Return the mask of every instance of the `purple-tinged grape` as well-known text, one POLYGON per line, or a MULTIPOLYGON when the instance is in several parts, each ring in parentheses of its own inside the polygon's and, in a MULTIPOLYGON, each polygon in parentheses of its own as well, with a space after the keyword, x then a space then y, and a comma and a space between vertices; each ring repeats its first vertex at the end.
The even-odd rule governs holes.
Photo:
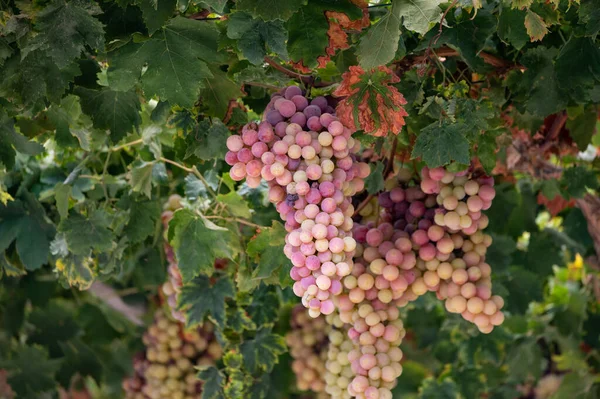
POLYGON ((287 100, 291 100, 292 99, 296 96, 302 96, 302 90, 297 86, 290 86, 286 88, 284 92, 284 96, 287 100))
POLYGON ((315 105, 308 105, 303 111, 303 112, 308 119, 309 119, 314 116, 318 118, 321 114, 321 108, 315 105))
POLYGON ((266 120, 269 124, 274 125, 276 125, 284 120, 284 117, 276 110, 270 110, 266 115, 266 120))
POLYGON ((298 111, 302 112, 309 104, 308 99, 301 95, 297 95, 293 97, 292 96, 291 100, 295 105, 298 111))

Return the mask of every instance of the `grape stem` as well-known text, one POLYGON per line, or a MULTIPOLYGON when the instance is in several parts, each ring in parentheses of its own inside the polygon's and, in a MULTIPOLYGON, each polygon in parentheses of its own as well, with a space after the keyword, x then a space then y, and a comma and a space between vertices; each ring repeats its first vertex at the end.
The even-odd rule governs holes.
POLYGON ((308 75, 301 74, 286 68, 268 57, 265 57, 264 61, 277 70, 291 77, 296 78, 302 79, 303 81, 306 79, 311 79, 312 81, 312 76, 308 75))
POLYGON ((216 215, 206 216, 207 215, 203 216, 207 219, 216 219, 225 221, 230 222, 234 222, 238 223, 259 229, 266 229, 267 227, 250 222, 239 218, 232 218, 224 217, 216 215))
POLYGON ((112 152, 116 152, 128 147, 144 143, 142 138, 135 140, 112 148, 111 150, 112 152))
POLYGON ((369 194, 359 205, 356 209, 354 213, 353 212, 353 217, 357 215, 370 201, 373 197, 374 199, 374 194, 369 194))
POLYGON ((200 179, 205 186, 208 192, 216 199, 217 195, 203 176, 198 170, 195 166, 189 168, 179 163, 169 159, 160 156, 159 160, 177 167, 189 173, 193 174, 200 179))

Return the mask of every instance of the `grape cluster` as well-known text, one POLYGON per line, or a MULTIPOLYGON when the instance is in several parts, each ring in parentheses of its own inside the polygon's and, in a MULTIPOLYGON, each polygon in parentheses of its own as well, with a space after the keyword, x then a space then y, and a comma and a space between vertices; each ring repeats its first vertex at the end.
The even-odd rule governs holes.
POLYGON ((348 336, 347 329, 331 329, 329 333, 329 344, 326 357, 325 370, 325 391, 331 398, 348 399, 352 397, 347 389, 355 374, 353 370, 348 357, 349 353, 355 349, 355 345, 348 336))
POLYGON ((177 305, 177 299, 180 291, 183 284, 182 279, 173 249, 170 245, 167 238, 168 232, 168 226, 174 212, 182 207, 181 198, 178 194, 174 194, 169 197, 168 201, 164 204, 161 219, 163 226, 163 246, 168 265, 167 269, 168 273, 168 280, 162 285, 162 293, 166 296, 168 304, 171 310, 172 317, 184 324, 185 318, 184 314, 176 309, 177 305))
POLYGON ((351 203, 351 197, 365 186, 363 179, 369 175, 369 165, 357 161, 355 155, 361 144, 350 136, 352 132, 333 116, 334 110, 325 97, 317 97, 309 101, 298 87, 290 86, 273 96, 265 112, 265 120, 259 123, 249 123, 243 129, 241 135, 231 135, 227 141, 228 152, 225 159, 231 167, 230 175, 235 180, 245 179, 250 188, 258 186, 263 178, 269 185, 269 200, 275 204, 288 232, 284 252, 294 266, 289 273, 295 282, 293 289, 313 317, 334 312, 333 298, 342 292, 341 278, 350 274, 353 267, 352 259, 356 244, 352 234, 354 208, 351 203))
POLYGON ((327 352, 328 342, 328 338, 327 333, 330 328, 323 316, 312 318, 308 315, 307 309, 299 305, 292 310, 292 314, 290 322, 291 326, 291 330, 286 334, 286 341, 289 348, 289 352, 293 359, 292 368, 296 376, 297 385, 298 389, 303 391, 310 390, 318 394, 324 392, 325 384, 323 377, 325 373, 325 357, 327 352))
POLYGON ((200 399, 202 390, 202 383, 196 377, 196 367, 214 364, 215 360, 221 357, 221 348, 215 339, 212 325, 205 323, 202 327, 186 332, 181 323, 170 320, 162 310, 158 310, 155 314, 154 322, 144 334, 143 341, 146 347, 145 355, 134 358, 134 365, 135 375, 125 380, 123 386, 127 399, 157 399, 161 398, 184 399, 200 399))

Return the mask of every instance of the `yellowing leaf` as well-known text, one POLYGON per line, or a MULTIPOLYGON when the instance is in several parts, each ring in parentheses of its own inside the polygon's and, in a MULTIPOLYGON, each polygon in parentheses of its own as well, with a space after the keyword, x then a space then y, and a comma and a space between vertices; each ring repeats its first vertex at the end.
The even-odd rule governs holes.
POLYGON ((535 41, 541 41, 548 32, 547 26, 543 19, 539 15, 532 11, 528 9, 525 19, 525 26, 528 33, 532 42, 535 41))

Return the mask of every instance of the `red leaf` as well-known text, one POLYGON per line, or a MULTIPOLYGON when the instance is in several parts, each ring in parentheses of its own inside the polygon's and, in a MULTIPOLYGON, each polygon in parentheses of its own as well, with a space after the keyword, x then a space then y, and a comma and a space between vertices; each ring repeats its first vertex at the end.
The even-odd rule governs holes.
POLYGON ((397 135, 405 124, 404 117, 408 115, 402 105, 406 104, 404 97, 393 84, 401 80, 387 67, 381 66, 368 72, 364 71, 360 66, 351 66, 348 72, 343 74, 343 80, 334 95, 340 97, 346 97, 337 105, 336 114, 344 124, 356 130, 361 128, 368 134, 378 137, 386 136, 390 132, 397 135))

